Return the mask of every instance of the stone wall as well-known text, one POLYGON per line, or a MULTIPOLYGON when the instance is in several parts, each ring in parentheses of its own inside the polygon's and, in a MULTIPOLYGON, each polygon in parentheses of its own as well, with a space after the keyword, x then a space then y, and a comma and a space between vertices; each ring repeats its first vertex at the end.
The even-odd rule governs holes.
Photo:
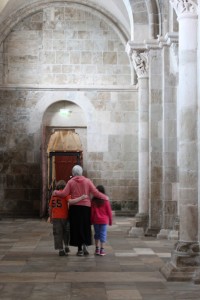
MULTIPOLYGON (((69 101, 79 106, 86 121, 86 131, 77 126, 76 130, 84 141, 84 172, 97 184, 104 184, 114 209, 130 209, 137 206, 138 193, 137 188, 138 174, 137 159, 138 109, 136 89, 131 86, 131 68, 125 48, 126 42, 122 33, 106 16, 89 7, 74 3, 57 3, 45 5, 24 19, 20 16, 18 23, 6 38, 0 49, 0 108, 2 116, 0 122, 1 137, 0 160, 1 171, 0 180, 1 187, 0 214, 5 215, 39 215, 44 191, 45 180, 43 174, 42 150, 44 137, 43 122, 45 114, 49 107, 58 101, 69 101)), ((69 127, 69 123, 59 125, 69 127)))
POLYGON ((30 119, 30 111, 35 103, 33 99, 28 100, 28 93, 24 92, 8 91, 0 91, 0 109, 1 113, 0 128, 1 133, 0 136, 1 141, 0 146, 0 166, 1 170, 0 181, 1 190, 0 205, 0 213, 7 216, 14 215, 25 215, 29 216, 38 215, 39 209, 40 190, 42 176, 41 178, 40 160, 41 162, 39 136, 38 132, 28 132, 27 125, 30 119))
POLYGON ((131 91, 111 92, 93 91, 80 92, 74 91, 70 92, 50 91, 27 91, 5 90, 0 92, 0 108, 2 116, 0 125, 1 135, 0 161, 1 171, 0 179, 1 187, 0 213, 3 215, 38 215, 40 207, 41 201, 42 182, 42 170, 41 155, 43 116, 50 105, 59 99, 65 99, 75 103, 80 106, 85 114, 88 121, 87 126, 87 136, 81 136, 81 129, 76 130, 80 133, 80 138, 86 139, 86 148, 83 154, 85 174, 92 179, 95 184, 104 184, 106 189, 112 203, 114 209, 133 209, 137 202, 138 195, 137 190, 138 181, 137 155, 138 151, 137 138, 138 123, 137 106, 137 92, 131 91))
POLYGON ((137 93, 133 92, 124 92, 101 92, 96 94, 97 98, 92 100, 92 103, 97 111, 96 123, 91 130, 94 133, 88 141, 88 164, 87 168, 89 176, 93 178, 96 184, 102 184, 106 186, 106 190, 113 203, 113 209, 128 210, 136 210, 136 203, 138 199, 138 114, 137 93))
POLYGON ((95 11, 85 6, 67 3, 45 8, 40 12, 36 13, 20 22, 12 31, 4 43, 4 54, 5 72, 4 83, 15 85, 42 85, 49 86, 74 85, 78 86, 105 85, 129 85, 131 80, 129 60, 125 51, 125 41, 121 40, 119 35, 120 33, 113 30, 111 22, 107 19, 95 11))

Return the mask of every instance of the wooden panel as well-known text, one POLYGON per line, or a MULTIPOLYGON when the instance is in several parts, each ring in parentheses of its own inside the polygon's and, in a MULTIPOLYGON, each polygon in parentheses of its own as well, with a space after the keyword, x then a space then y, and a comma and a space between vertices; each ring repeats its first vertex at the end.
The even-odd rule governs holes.
POLYGON ((56 181, 60 180, 64 180, 67 182, 70 178, 71 175, 72 177, 72 170, 73 166, 77 164, 78 160, 77 156, 55 156, 55 171, 56 181))

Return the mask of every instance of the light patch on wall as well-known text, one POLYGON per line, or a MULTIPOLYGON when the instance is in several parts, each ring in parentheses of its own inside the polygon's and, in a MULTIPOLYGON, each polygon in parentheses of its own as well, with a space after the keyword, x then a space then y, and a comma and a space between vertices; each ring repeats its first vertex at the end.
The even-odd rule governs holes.
POLYGON ((60 109, 60 115, 67 117, 69 117, 72 113, 72 111, 67 109, 60 109))
POLYGON ((87 126, 87 122, 85 114, 81 108, 77 105, 71 102, 67 101, 59 101, 50 106, 47 110, 44 116, 43 122, 44 126, 50 126, 67 127, 71 127, 69 128, 76 127, 80 127, 87 126))

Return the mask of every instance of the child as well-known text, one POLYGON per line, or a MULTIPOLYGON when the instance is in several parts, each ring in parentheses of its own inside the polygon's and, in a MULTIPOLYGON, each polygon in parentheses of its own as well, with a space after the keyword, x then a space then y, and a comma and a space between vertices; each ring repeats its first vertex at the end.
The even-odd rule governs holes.
MULTIPOLYGON (((49 203, 49 214, 50 222, 53 223, 54 246, 57 251, 58 248, 59 252, 59 256, 63 256, 68 255, 69 249, 68 244, 69 246, 69 237, 70 239, 69 229, 68 210, 68 206, 70 203, 73 204, 79 202, 79 201, 84 199, 88 196, 84 195, 80 197, 75 199, 71 199, 70 195, 66 196, 67 197, 52 196, 49 203), (65 246, 65 251, 63 248, 63 242, 65 246)), ((56 190, 63 190, 66 184, 65 180, 61 180, 57 182, 56 186, 56 190)))
MULTIPOLYGON (((102 256, 106 255, 104 248, 105 243, 107 238, 107 227, 108 223, 111 227, 112 223, 112 213, 110 204, 109 200, 105 200, 93 197, 92 199, 91 210, 91 223, 93 224, 95 233, 94 236, 96 249, 95 252, 96 255, 100 255, 102 256)), ((103 186, 100 185, 96 187, 101 193, 105 194, 105 190, 103 186)))

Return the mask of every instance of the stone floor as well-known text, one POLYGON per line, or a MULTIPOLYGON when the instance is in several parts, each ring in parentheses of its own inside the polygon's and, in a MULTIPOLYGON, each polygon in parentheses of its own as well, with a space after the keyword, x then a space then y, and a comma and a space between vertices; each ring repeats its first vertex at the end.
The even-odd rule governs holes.
POLYGON ((76 248, 72 247, 69 257, 59 257, 57 252, 53 248, 52 225, 43 220, 25 219, 19 219, 15 220, 7 219, 0 220, 0 300, 41 300, 45 299, 50 300, 148 300, 185 300, 200 299, 200 285, 196 285, 192 283, 175 282, 167 282, 158 270, 169 258, 174 241, 158 240, 154 238, 143 238, 141 239, 129 237, 127 233, 132 224, 133 219, 126 217, 115 217, 113 226, 108 229, 108 242, 106 247, 107 255, 104 257, 94 256, 94 246, 89 247, 90 255, 86 257, 76 257, 76 248))

